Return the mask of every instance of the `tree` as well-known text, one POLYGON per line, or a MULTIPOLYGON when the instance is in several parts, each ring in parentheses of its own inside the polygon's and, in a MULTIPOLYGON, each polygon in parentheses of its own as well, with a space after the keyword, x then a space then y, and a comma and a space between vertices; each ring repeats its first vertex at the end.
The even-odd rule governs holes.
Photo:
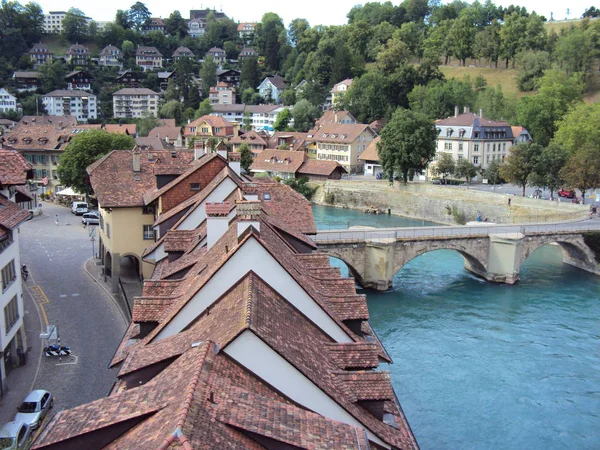
POLYGON ((70 8, 65 15, 62 24, 65 36, 69 42, 74 43, 83 41, 88 35, 89 30, 86 17, 82 11, 76 8, 70 8))
POLYGON ((386 43, 376 56, 376 61, 377 69, 385 75, 388 75, 394 72, 407 61, 410 55, 410 51, 406 44, 399 39, 393 38, 386 43))
POLYGON ((292 118, 292 115, 289 108, 285 108, 278 114, 274 123, 273 127, 275 131, 286 131, 292 118))
POLYGON ((248 144, 244 143, 239 146, 240 158, 240 164, 242 168, 245 172, 249 172, 249 169, 253 162, 253 155, 250 148, 248 144))
POLYGON ((593 6, 591 6, 583 13, 582 18, 587 18, 585 17, 593 18, 600 17, 600 10, 597 8, 593 6))
POLYGON ((130 21, 129 16, 127 11, 121 10, 117 10, 115 17, 115 24, 121 26, 124 30, 128 30, 132 27, 132 23, 130 21))
POLYGON ((535 186, 549 189, 551 198, 556 190, 557 190, 565 183, 560 174, 562 168, 566 165, 568 158, 568 153, 561 147, 555 143, 550 143, 550 145, 542 150, 541 154, 531 180, 531 184, 535 186))
POLYGON ((298 42, 303 35, 310 27, 309 22, 305 19, 300 18, 296 18, 289 24, 289 28, 288 35, 289 40, 293 46, 296 46, 298 42))
POLYGON ((132 42, 128 40, 124 40, 121 45, 121 50, 124 58, 132 58, 135 54, 135 44, 132 42))
POLYGON ((280 100, 282 101, 284 105, 289 106, 295 104, 296 100, 296 93, 294 89, 285 89, 280 96, 280 100))
POLYGON ((255 89, 259 86, 260 82, 261 73, 258 65, 258 61, 256 57, 251 57, 246 59, 243 64, 240 77, 240 85, 242 90, 250 88, 255 89))
POLYGON ((525 34, 527 23, 527 19, 516 12, 504 16, 504 25, 500 28, 501 46, 501 53, 505 60, 507 69, 511 59, 514 68, 515 57, 522 48, 523 37, 525 34))
POLYGON ((62 185, 71 187, 76 191, 87 194, 92 194, 92 189, 87 180, 87 167, 108 153, 113 150, 131 150, 135 145, 135 141, 133 137, 127 135, 114 133, 108 133, 102 130, 89 130, 84 133, 78 134, 73 137, 60 158, 60 164, 58 167, 58 175, 62 185))
POLYGON ((209 88, 217 85, 217 77, 216 72, 218 67, 214 60, 211 56, 207 56, 202 64, 199 75, 200 81, 201 81, 202 93, 205 98, 208 97, 209 88))
POLYGON ((66 86, 65 77, 67 73, 67 68, 63 61, 59 60, 55 60, 50 64, 43 64, 38 70, 41 76, 42 88, 44 92, 50 92, 59 89, 64 89, 66 86))
POLYGON ((139 32, 143 30, 150 24, 151 18, 151 14, 145 4, 139 1, 130 7, 128 14, 128 19, 131 24, 132 28, 139 32))
POLYGON ((477 174, 477 169, 471 162, 464 158, 458 160, 455 171, 455 176, 460 179, 461 178, 465 178, 465 180, 468 184, 477 174))
POLYGON ((539 144, 527 142, 518 144, 512 147, 510 152, 500 170, 502 177, 507 181, 522 187, 522 196, 525 197, 525 190, 531 175, 536 169, 543 147, 539 144))
POLYGON ((281 48, 283 44, 287 43, 287 35, 281 18, 276 13, 268 12, 263 15, 261 22, 257 25, 255 33, 255 41, 259 49, 259 53, 265 56, 265 65, 268 70, 277 72, 280 68, 281 60, 281 48), (281 41, 280 36, 284 36, 284 42, 281 41))
POLYGON ((359 78, 354 80, 352 85, 344 96, 344 103, 345 109, 349 110, 360 123, 368 123, 388 116, 390 111, 390 98, 389 94, 390 84, 389 79, 379 72, 368 72, 359 78))
POLYGON ((469 80, 462 81, 460 80, 452 79, 448 81, 435 80, 424 86, 417 86, 408 94, 410 108, 415 111, 421 112, 431 118, 436 119, 448 117, 453 114, 455 106, 473 108, 475 101, 476 95, 469 80))
POLYGON ((177 100, 170 100, 160 107, 159 112, 159 116, 162 118, 166 118, 175 119, 177 123, 180 123, 183 112, 182 103, 177 100))
POLYGON ((490 162, 487 167, 484 171, 484 177, 487 178, 488 182, 494 185, 502 181, 501 170, 503 164, 499 158, 490 162))
POLYGON ((296 131, 305 132, 312 128, 314 124, 315 119, 319 117, 320 112, 319 108, 313 105, 306 99, 300 99, 295 105, 292 113, 294 120, 294 128, 296 131))
POLYGON ((136 121, 137 125, 137 132, 138 136, 143 137, 147 137, 150 131, 159 125, 158 120, 153 116, 147 116, 136 121))
POLYGON ((383 129, 381 133, 381 140, 377 146, 381 165, 386 176, 392 181, 396 173, 405 184, 417 174, 425 169, 435 155, 437 140, 437 132, 433 121, 422 114, 401 108, 397 108, 390 121, 383 129))
POLYGON ((560 175, 569 187, 579 189, 582 193, 582 203, 585 203, 585 196, 587 191, 600 187, 600 148, 596 147, 585 147, 578 150, 570 156, 566 164, 560 172, 560 175))
POLYGON ((201 102, 198 108, 195 113, 195 118, 198 118, 211 113, 213 109, 212 110, 211 102, 209 98, 207 98, 201 102))
POLYGON ((550 53, 543 51, 538 52, 527 52, 521 53, 519 57, 520 65, 520 70, 517 79, 517 84, 520 91, 525 92, 536 90, 538 81, 543 75, 545 70, 549 69, 551 65, 550 53))
POLYGON ((442 176, 443 184, 447 184, 446 178, 454 173, 456 166, 455 161, 451 153, 438 153, 435 163, 431 168, 432 172, 435 176, 442 176))
POLYGON ((313 188, 307 185, 308 181, 309 181, 308 177, 303 177, 298 179, 292 178, 285 180, 284 183, 302 195, 307 199, 310 200, 314 194, 317 188, 313 188))
POLYGON ((556 134, 553 142, 561 146, 570 154, 575 153, 578 149, 586 147, 596 148, 600 148, 600 129, 598 125, 600 122, 600 103, 586 104, 588 103, 580 103, 560 120, 558 121, 556 134))
POLYGON ((182 39, 186 37, 188 33, 188 28, 185 19, 183 19, 180 12, 177 10, 171 13, 169 17, 165 21, 166 32, 172 36, 182 39))
POLYGON ((471 20, 467 14, 462 14, 459 18, 455 20, 450 30, 448 37, 450 47, 454 56, 460 60, 463 66, 466 66, 466 59, 473 55, 473 43, 475 35, 475 29, 471 20))

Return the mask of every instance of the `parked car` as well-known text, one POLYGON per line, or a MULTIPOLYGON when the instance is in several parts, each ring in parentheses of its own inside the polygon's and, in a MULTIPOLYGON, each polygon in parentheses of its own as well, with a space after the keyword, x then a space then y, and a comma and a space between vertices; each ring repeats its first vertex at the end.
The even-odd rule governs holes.
POLYGON ((26 423, 13 421, 5 424, 0 430, 0 450, 27 450, 30 448, 32 441, 32 430, 26 423))
POLYGON ((575 191, 571 190, 568 190, 562 189, 558 191, 558 195, 559 197, 570 198, 572 199, 576 197, 576 195, 575 191))
POLYGON ((34 429, 38 427, 53 405, 53 398, 50 392, 43 390, 35 390, 30 392, 18 408, 14 420, 17 422, 24 422, 34 429))
POLYGON ((71 211, 72 214, 81 215, 88 212, 88 204, 85 202, 72 202, 71 211))
POLYGON ((433 179, 431 182, 431 184, 436 185, 441 185, 442 183, 443 182, 439 179, 433 179))
POLYGON ((99 217, 99 213, 94 211, 95 212, 90 212, 83 214, 82 219, 82 224, 87 225, 99 225, 100 218, 99 217))

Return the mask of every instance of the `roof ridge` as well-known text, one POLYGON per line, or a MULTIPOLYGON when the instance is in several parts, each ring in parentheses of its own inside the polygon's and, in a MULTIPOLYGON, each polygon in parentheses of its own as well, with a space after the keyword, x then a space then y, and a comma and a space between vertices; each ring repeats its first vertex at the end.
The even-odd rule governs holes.
POLYGON ((182 429, 188 415, 195 392, 200 380, 200 374, 204 365, 210 345, 209 341, 199 348, 204 351, 201 356, 197 358, 196 365, 194 370, 195 374, 190 381, 185 392, 184 403, 178 415, 178 419, 176 423, 176 427, 182 429))

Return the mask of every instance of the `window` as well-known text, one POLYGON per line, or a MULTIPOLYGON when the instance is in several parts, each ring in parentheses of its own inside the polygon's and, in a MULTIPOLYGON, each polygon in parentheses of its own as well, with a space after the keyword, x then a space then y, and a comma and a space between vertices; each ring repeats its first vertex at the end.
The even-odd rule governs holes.
POLYGON ((457 144, 459 145, 458 148, 459 151, 463 151, 463 144, 461 143, 457 144))
POLYGON ((478 156, 474 156, 473 159, 473 164, 477 165, 478 164, 479 164, 478 156))
POLYGON ((479 144, 474 144, 474 152, 478 152, 479 150, 479 144))
POLYGON ((155 210, 154 205, 147 205, 143 206, 143 210, 142 213, 145 214, 154 214, 155 210))
POLYGON ((506 152, 506 143, 501 144, 503 145, 503 152, 506 152))
POLYGON ((495 152, 496 150, 496 144, 494 143, 492 147, 494 149, 491 151, 495 152))
POLYGON ((15 265, 14 260, 11 260, 1 271, 3 291, 4 292, 8 287, 16 278, 15 265))
POLYGON ((143 239, 146 240, 153 240, 154 238, 154 231, 152 225, 143 225, 143 239))
POLYGON ((107 238, 110 238, 110 224, 108 223, 106 223, 106 234, 107 238))
POLYGON ((195 191, 200 191, 201 189, 200 183, 190 183, 190 190, 195 191))

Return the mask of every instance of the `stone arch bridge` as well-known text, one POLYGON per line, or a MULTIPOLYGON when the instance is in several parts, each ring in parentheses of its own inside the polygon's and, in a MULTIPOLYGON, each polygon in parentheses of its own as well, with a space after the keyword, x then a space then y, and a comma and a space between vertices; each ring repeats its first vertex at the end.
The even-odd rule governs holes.
POLYGON ((363 287, 384 291, 391 287, 394 275, 409 261, 427 252, 442 249, 455 250, 463 256, 466 269, 491 282, 512 284, 518 281, 521 265, 532 252, 543 246, 554 243, 561 247, 564 262, 590 272, 600 275, 600 257, 596 257, 600 250, 591 248, 592 243, 586 238, 587 232, 600 232, 600 220, 590 220, 577 222, 531 225, 490 225, 450 227, 437 227, 333 230, 319 231, 314 238, 320 252, 326 253, 345 262, 358 283, 363 287))

